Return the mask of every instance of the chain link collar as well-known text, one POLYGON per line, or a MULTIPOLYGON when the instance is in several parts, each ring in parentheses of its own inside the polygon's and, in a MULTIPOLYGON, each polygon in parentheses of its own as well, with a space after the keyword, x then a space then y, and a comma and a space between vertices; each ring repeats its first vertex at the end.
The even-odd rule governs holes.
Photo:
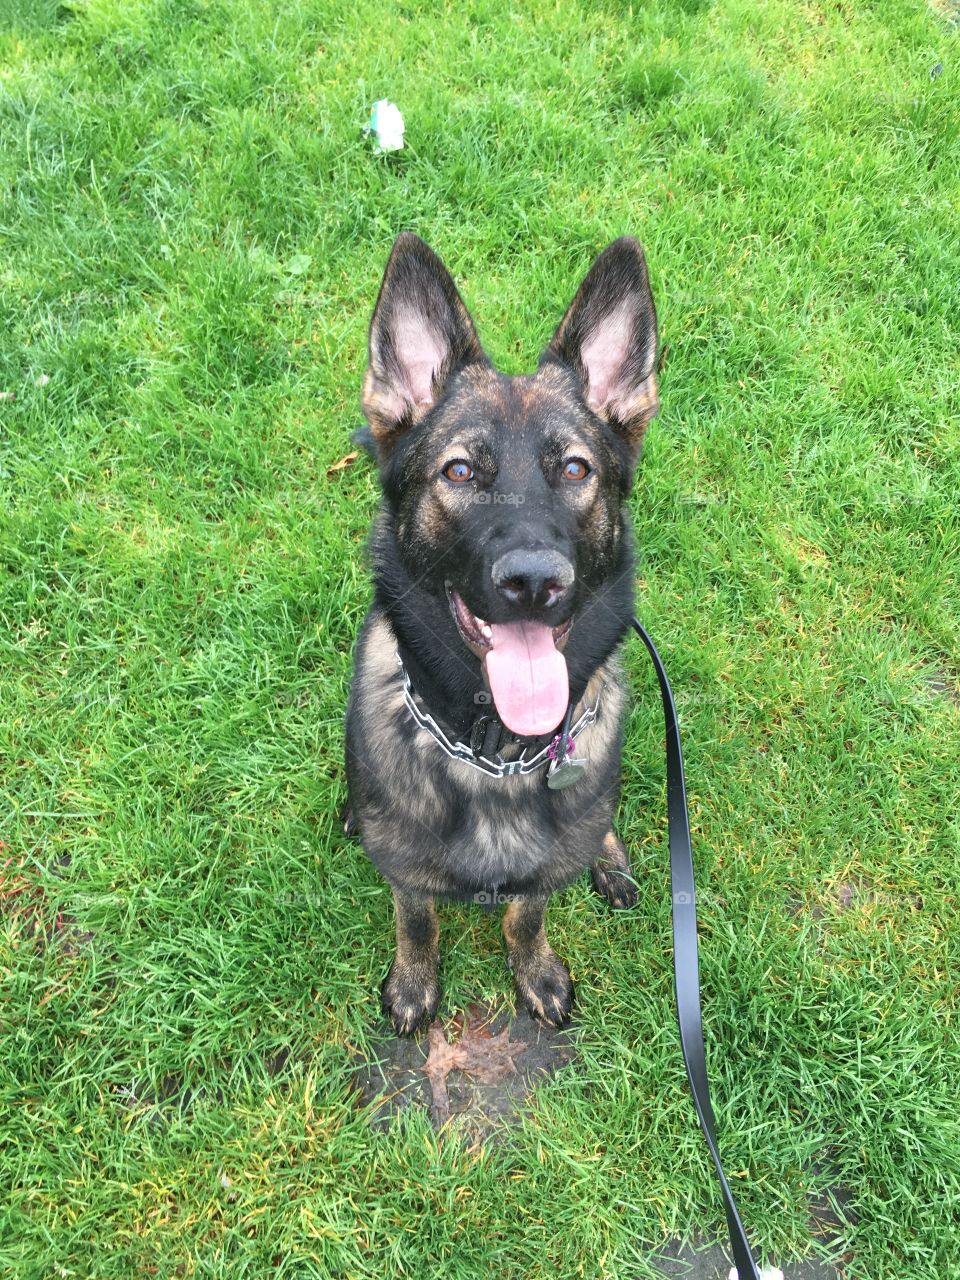
MULTIPOLYGON (((499 778, 518 775, 523 776, 533 773, 555 758, 560 734, 528 760, 524 758, 527 747, 516 761, 504 761, 501 756, 491 759, 473 751, 469 745, 460 741, 451 742, 442 729, 431 716, 417 705, 408 673, 397 650, 396 657, 404 683, 404 702, 415 721, 431 735, 447 756, 468 765, 489 776, 499 778)), ((569 737, 575 740, 580 733, 597 719, 600 705, 600 692, 592 707, 587 707, 570 729, 569 737)))

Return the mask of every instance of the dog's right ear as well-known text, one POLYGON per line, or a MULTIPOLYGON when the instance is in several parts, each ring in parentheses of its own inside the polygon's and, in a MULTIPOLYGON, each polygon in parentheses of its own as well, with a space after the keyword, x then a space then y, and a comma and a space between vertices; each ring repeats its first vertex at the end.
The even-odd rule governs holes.
POLYGON ((437 401, 450 374, 469 363, 489 364, 471 320, 452 279, 438 256, 417 236, 405 232, 397 238, 389 258, 371 324, 369 339, 369 364, 364 383, 362 403, 379 457, 384 458, 397 434, 418 422, 437 401))

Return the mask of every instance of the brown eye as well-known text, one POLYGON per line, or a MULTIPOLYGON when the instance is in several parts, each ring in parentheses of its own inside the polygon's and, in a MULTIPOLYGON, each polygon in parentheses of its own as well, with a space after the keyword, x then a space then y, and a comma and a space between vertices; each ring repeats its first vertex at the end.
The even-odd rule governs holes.
POLYGON ((449 480, 454 483, 461 484, 471 481, 474 477, 474 472, 469 463, 463 460, 455 460, 448 463, 443 470, 443 475, 449 480))
POLYGON ((565 460, 562 466, 562 476, 565 481, 576 482, 581 481, 587 477, 590 473, 590 468, 584 460, 576 457, 572 457, 565 460))

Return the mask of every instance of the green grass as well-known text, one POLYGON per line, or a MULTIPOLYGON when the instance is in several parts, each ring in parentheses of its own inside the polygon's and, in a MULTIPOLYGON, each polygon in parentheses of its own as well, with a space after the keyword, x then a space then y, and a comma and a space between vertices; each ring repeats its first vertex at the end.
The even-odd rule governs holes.
MULTIPOLYGON (((628 649, 635 704, 627 747, 622 825, 643 889, 638 910, 614 918, 581 882, 554 901, 551 937, 578 979, 580 1060, 544 1086, 510 1141, 482 1152, 435 1136, 414 1113, 388 1135, 372 1133, 351 1092, 353 1054, 371 1041, 392 932, 389 895, 357 847, 338 835, 343 721, 352 641, 370 595, 362 546, 378 497, 366 460, 327 478, 357 423, 366 326, 391 238, 404 227, 426 236, 456 273, 490 350, 510 373, 531 367, 595 251, 627 232, 646 243, 667 351, 661 398, 632 505, 642 557, 637 607, 662 650, 679 702, 702 898, 702 968, 711 1072, 724 1154, 752 1239, 778 1261, 832 1251, 811 1239, 807 1197, 839 1183, 850 1191, 840 1245, 850 1280, 955 1276, 960 1247, 960 1125, 957 1119, 958 840, 960 372, 959 44, 946 16, 917 1, 753 4, 747 0, 435 5, 90 0, 5 7, 0 49, 0 391, 0 552, 3 814, 0 896, 0 1274, 42 1277, 636 1277, 668 1236, 717 1236, 723 1216, 686 1089, 673 1018, 660 713, 653 675, 637 642, 628 649), (377 159, 358 129, 371 100, 387 94, 406 113, 407 150, 377 159), (189 1107, 149 1101, 174 1086, 192 1091, 189 1107)), ((454 907, 443 912, 445 1008, 511 998, 494 918, 454 907)))

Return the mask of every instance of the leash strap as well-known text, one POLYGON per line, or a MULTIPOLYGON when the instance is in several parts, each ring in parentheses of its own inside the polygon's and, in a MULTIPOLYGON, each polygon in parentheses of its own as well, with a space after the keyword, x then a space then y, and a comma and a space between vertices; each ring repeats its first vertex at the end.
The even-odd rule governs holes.
POLYGON ((642 624, 635 617, 631 623, 649 652, 657 674, 664 710, 666 749, 668 836, 671 872, 675 986, 681 1048, 691 1092, 698 1117, 720 1184, 733 1256, 740 1280, 760 1280, 760 1274, 752 1255, 743 1225, 721 1164, 715 1129, 715 1119, 709 1095, 701 1011, 694 871, 680 737, 675 706, 669 681, 657 650, 642 624))

